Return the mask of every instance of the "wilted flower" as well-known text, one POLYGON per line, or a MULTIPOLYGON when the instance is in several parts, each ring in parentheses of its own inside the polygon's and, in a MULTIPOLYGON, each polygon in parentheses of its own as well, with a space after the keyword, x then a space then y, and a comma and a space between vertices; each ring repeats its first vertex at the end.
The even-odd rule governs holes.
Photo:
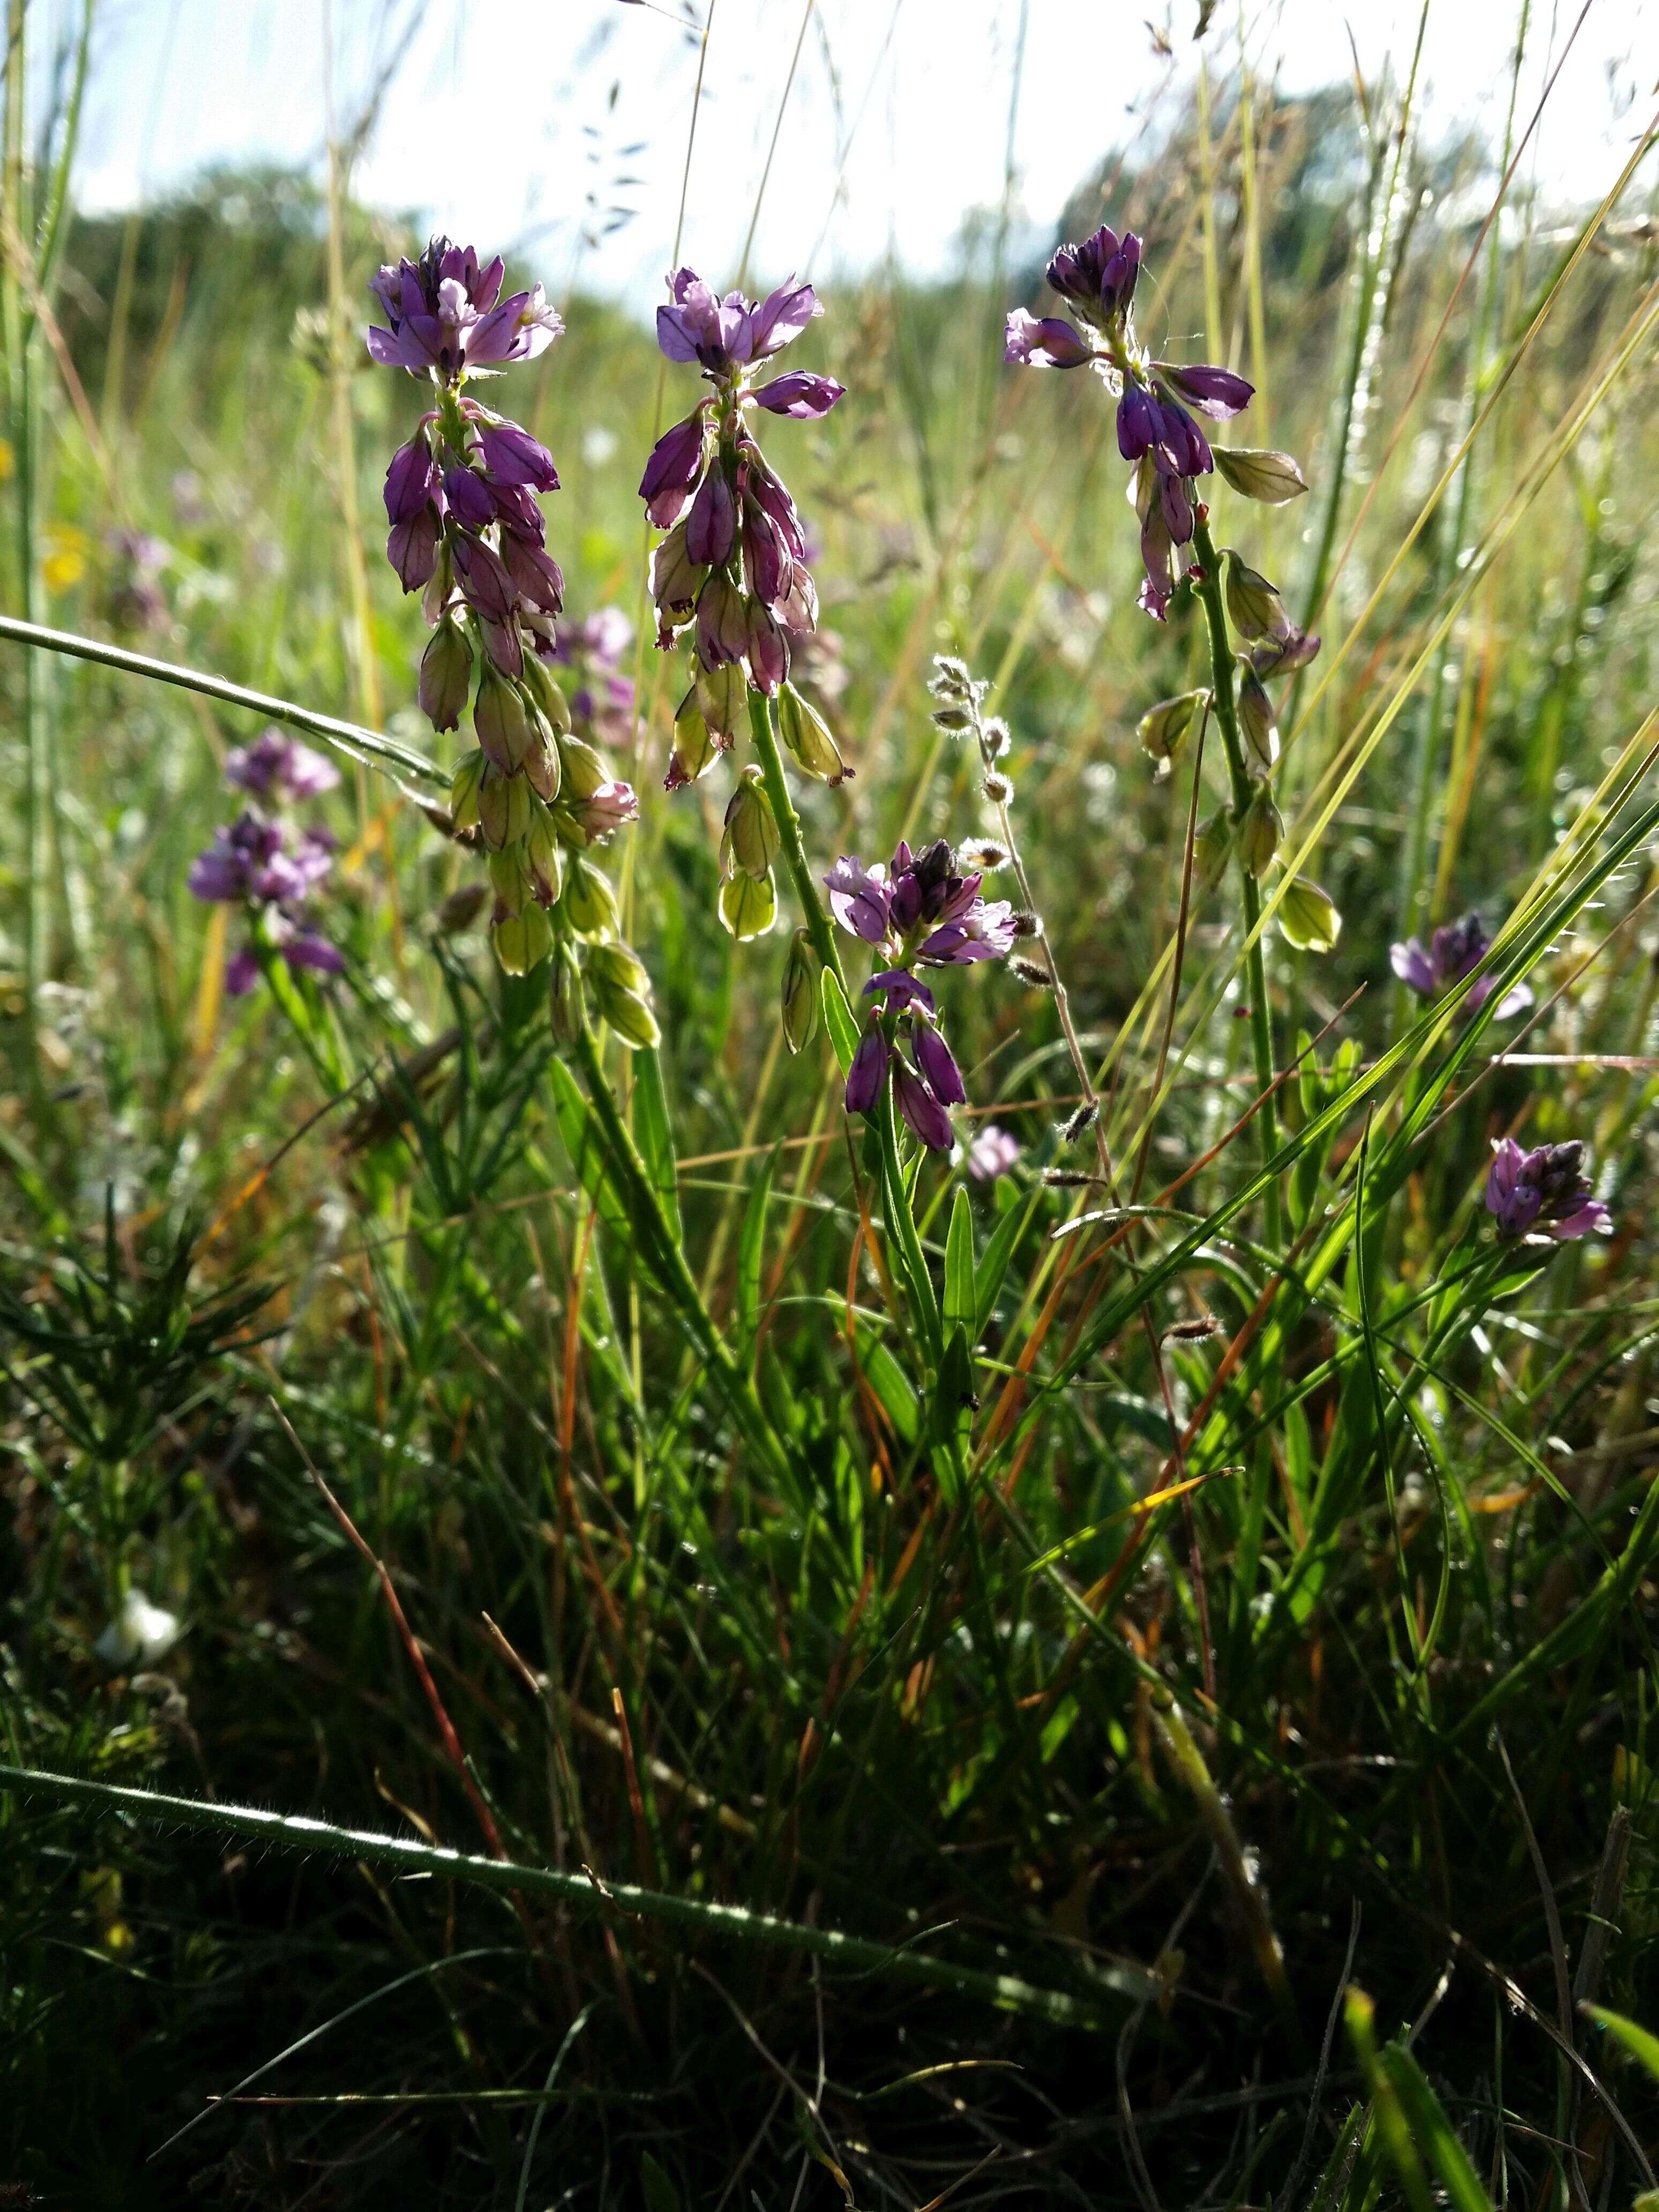
POLYGON ((1578 1139, 1525 1152, 1511 1139, 1505 1138, 1494 1146, 1494 1156, 1485 1193, 1486 1207, 1494 1216, 1499 1237, 1514 1240, 1536 1229, 1559 1242, 1611 1231, 1612 1218, 1608 1207, 1593 1197, 1592 1188, 1582 1173, 1585 1146, 1578 1139))
MULTIPOLYGON (((1432 1000, 1469 975, 1480 963, 1493 943, 1477 913, 1472 912, 1434 932, 1426 952, 1417 937, 1390 946, 1390 963, 1395 975, 1419 997, 1432 1000)), ((1506 993, 1496 1009, 1496 1018, 1507 1019, 1525 1011, 1533 1004, 1533 993, 1522 982, 1506 993)), ((1467 1014, 1476 1012, 1498 988, 1498 977, 1491 974, 1478 978, 1463 1001, 1467 1014)))
POLYGON ((227 757, 225 770, 226 781, 262 800, 298 800, 317 797, 339 786, 340 774, 331 761, 271 725, 247 746, 233 750, 227 757))
POLYGON ((1194 481, 1214 467, 1212 451, 1192 410, 1216 421, 1241 413, 1254 394, 1249 381, 1220 367, 1153 361, 1137 340, 1132 307, 1141 264, 1141 240, 1103 226, 1082 243, 1062 246, 1048 263, 1048 282, 1077 311, 1082 329, 1061 318, 1038 319, 1018 309, 1008 316, 1005 359, 1018 365, 1066 368, 1090 365, 1117 397, 1117 437, 1121 455, 1137 467, 1131 489, 1140 520, 1146 581, 1139 600, 1143 609, 1162 621, 1176 580, 1176 562, 1193 538, 1197 498, 1194 481))
POLYGON ((987 1123, 975 1136, 969 1150, 966 1163, 969 1173, 979 1181, 995 1180, 1011 1170, 1021 1154, 1021 1146, 1012 1135, 994 1123, 987 1123))

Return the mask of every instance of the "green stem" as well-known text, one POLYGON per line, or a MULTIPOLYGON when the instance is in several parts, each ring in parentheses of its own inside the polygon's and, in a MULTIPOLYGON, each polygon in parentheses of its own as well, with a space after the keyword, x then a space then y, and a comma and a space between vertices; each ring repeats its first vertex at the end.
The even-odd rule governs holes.
MULTIPOLYGON (((943 1354, 943 1328, 939 1305, 915 1220, 899 1152, 891 1073, 883 1086, 875 1120, 886 1188, 886 1208, 892 1231, 902 1248, 917 1311, 916 1317, 927 1348, 929 1362, 936 1370, 943 1354)), ((896 1049, 890 1036, 890 1049, 896 1049)))
POLYGON ((771 1470, 792 1492, 796 1487, 788 1462, 750 1379, 732 1357, 707 1309, 684 1254, 680 1237, 667 1218, 659 1194, 641 1157, 605 1074, 596 1037, 583 1010, 575 1046, 591 1101, 610 1148, 614 1168, 625 1186, 630 1213, 642 1231, 654 1273, 676 1307, 683 1327, 704 1359, 735 1420, 771 1470))
POLYGON ((762 769, 767 794, 778 828, 781 848, 799 905, 817 957, 847 992, 847 984, 834 930, 805 853, 799 818, 795 810, 782 763, 769 700, 764 694, 750 690, 748 701, 751 735, 762 769))
MULTIPOLYGON (((1064 2025, 1099 2028, 1101 2010, 1091 2002, 1006 1975, 962 1966, 925 1953, 726 1905, 672 1895, 622 1882, 602 1884, 597 1876, 473 1856, 403 1838, 352 1830, 313 1819, 165 1794, 0 1764, 0 1790, 28 1791, 214 1835, 242 1836, 313 1855, 381 1865, 407 1874, 432 1874, 501 1893, 548 1896, 573 1909, 668 1923, 692 1932, 800 1952, 835 1962, 850 1972, 876 1972, 980 1998, 1004 2009, 1030 2013, 1064 2025)), ((1158 1994, 1158 1985, 1142 1972, 1100 1960, 1091 1964, 1091 1975, 1115 1993, 1140 2002, 1158 1994)))
MULTIPOLYGON (((1195 589, 1206 621, 1211 652, 1213 709, 1226 753, 1233 825, 1237 834, 1251 804, 1252 790, 1237 720, 1234 664, 1223 599, 1219 558, 1206 520, 1197 522, 1193 540, 1205 577, 1195 589)), ((1276 1070, 1263 945, 1260 933, 1261 901, 1258 884, 1246 866, 1241 847, 1239 862, 1247 944, 1246 966, 1255 1073, 1261 1101, 1255 1120, 1263 1164, 1269 1163, 1279 1147, 1273 1089, 1276 1070)), ((1281 1240, 1280 1197, 1276 1182, 1266 1192, 1267 1241, 1276 1248, 1281 1240)))

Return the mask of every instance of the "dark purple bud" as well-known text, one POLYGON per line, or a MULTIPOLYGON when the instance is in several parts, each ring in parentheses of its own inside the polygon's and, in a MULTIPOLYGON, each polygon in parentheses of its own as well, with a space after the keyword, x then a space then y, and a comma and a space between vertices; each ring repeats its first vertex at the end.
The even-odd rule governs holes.
POLYGON ((319 934, 310 931, 301 931, 287 940, 282 947, 282 957, 291 970, 333 975, 343 971, 345 961, 338 950, 319 934))
POLYGON ((533 606, 556 616, 562 608, 564 580, 559 564, 542 548, 508 532, 501 539, 501 561, 518 592, 533 606))
POLYGON ((559 489, 558 475, 550 452, 519 424, 505 419, 491 424, 480 420, 475 426, 477 442, 487 471, 501 485, 528 487, 543 493, 559 489))
POLYGON ((1138 281, 1141 256, 1141 240, 1134 233, 1126 233, 1117 252, 1107 258, 1100 278, 1101 307, 1107 314, 1122 316, 1131 306, 1138 281))
POLYGON ((1084 365, 1092 357, 1089 346, 1073 325, 1061 318, 1036 319, 1023 309, 1015 309, 1006 317, 1004 362, 1014 365, 1066 368, 1084 365))
POLYGON ((798 512, 786 487, 770 469, 752 443, 745 443, 742 449, 744 489, 775 526, 793 561, 799 562, 805 559, 805 542, 798 512))
POLYGON ((473 531, 483 530, 496 520, 497 507, 489 488, 480 473, 464 465, 454 465, 444 471, 443 489, 450 511, 463 526, 473 531))
POLYGON ((818 419, 827 414, 844 394, 845 387, 831 378, 804 371, 788 372, 756 390, 751 395, 757 404, 771 412, 795 419, 818 419))
POLYGON ((926 1083, 910 1069, 901 1055, 895 1055, 893 1074, 895 1099, 904 1121, 924 1146, 933 1150, 949 1151, 955 1136, 946 1110, 926 1083))
POLYGON ((495 513, 506 530, 539 544, 545 541, 545 520, 533 495, 525 487, 499 485, 490 481, 487 483, 495 513))
POLYGON ((1612 1218, 1606 1206, 1593 1197, 1591 1187, 1582 1175, 1584 1146, 1576 1140, 1523 1153, 1512 1139, 1504 1138, 1496 1147, 1484 1199, 1502 1238, 1519 1237, 1536 1224, 1559 1241, 1576 1239, 1591 1232, 1604 1233, 1612 1228, 1612 1218))
POLYGON ((717 464, 709 469, 692 503, 686 524, 686 550, 689 558, 699 567, 722 567, 730 558, 736 542, 736 513, 731 485, 722 468, 717 464))
POLYGON ((872 1112, 880 1095, 886 1073, 889 1053, 878 1018, 872 1018, 864 1032, 849 1069, 845 1092, 845 1109, 848 1113, 867 1115, 872 1112))
POLYGON ((1208 443, 1196 423, 1180 404, 1165 397, 1157 404, 1161 434, 1152 450, 1161 472, 1182 477, 1192 477, 1210 472, 1214 465, 1208 443))
POLYGON ((1194 516, 1186 479, 1161 474, 1158 482, 1160 504, 1164 525, 1173 545, 1185 544, 1191 541, 1194 526, 1194 516))
POLYGON ((226 965, 224 987, 227 997, 238 998, 248 994, 259 981, 260 969, 258 957, 252 947, 240 948, 226 965))
POLYGON ((1161 433, 1160 411, 1148 390, 1137 381, 1127 382, 1117 409, 1116 422, 1119 450, 1125 460, 1137 460, 1158 442, 1161 433))
POLYGON ((439 528, 435 509, 429 502, 409 519, 393 526, 387 539, 387 557, 406 593, 422 589, 431 578, 436 562, 439 528))
POLYGON ((419 434, 395 453, 386 472, 384 495, 388 524, 394 526, 410 520, 428 503, 438 486, 439 472, 422 435, 419 434))
POLYGON ((1218 366, 1204 364, 1183 365, 1158 362, 1153 365, 1158 375, 1189 404, 1216 421, 1227 420, 1243 411, 1253 396, 1255 387, 1241 376, 1218 366))
POLYGON ((705 425, 702 409, 672 428, 658 441, 647 461, 639 488, 650 520, 658 528, 668 528, 678 518, 702 469, 705 425))
POLYGON ((517 680, 524 672, 525 660, 520 628, 532 620, 544 618, 521 617, 501 624, 479 617, 479 628, 489 661, 501 672, 517 680))
POLYGON ((930 1016, 936 1010, 933 993, 907 969, 895 968, 876 973, 867 982, 861 995, 866 997, 879 992, 884 994, 887 1010, 895 1012, 906 1012, 913 1006, 921 1006, 930 1016))
POLYGON ((918 1066, 933 1094, 945 1107, 965 1103, 966 1094, 960 1072, 946 1042, 935 1027, 921 1020, 912 1024, 912 1042, 918 1066))
POLYGON ((778 528, 751 494, 744 499, 741 531, 744 574, 752 593, 763 605, 770 607, 785 595, 793 578, 793 562, 778 528))
POLYGON ((1121 251, 1117 234, 1108 226, 1103 226, 1081 244, 1066 244, 1058 249, 1048 265, 1047 277, 1053 289, 1080 307, 1097 310, 1100 302, 1102 279, 1107 265, 1121 251))
POLYGON ((516 589, 500 556, 479 538, 461 529, 451 534, 452 554, 458 579, 466 602, 482 619, 506 624, 514 612, 516 589))
POLYGON ((788 675, 790 661, 787 638, 774 615, 757 598, 748 601, 746 615, 747 659, 754 686, 769 696, 775 695, 788 675))

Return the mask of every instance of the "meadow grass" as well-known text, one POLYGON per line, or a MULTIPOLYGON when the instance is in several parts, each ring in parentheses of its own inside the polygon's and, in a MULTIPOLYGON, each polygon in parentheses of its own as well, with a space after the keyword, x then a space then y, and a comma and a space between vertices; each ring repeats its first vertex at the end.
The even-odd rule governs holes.
POLYGON ((1005 311, 1036 304, 1005 221, 946 283, 830 285, 799 352, 849 388, 823 422, 768 429, 815 538, 823 634, 801 673, 857 773, 809 783, 767 744, 774 808, 819 875, 842 853, 994 836, 1015 846, 1061 995, 999 967, 946 980, 965 1139, 994 1122, 1019 1140, 1012 1170, 982 1182, 842 1108, 842 1008, 797 1054, 777 1011, 797 887, 782 877, 780 927, 735 943, 716 916, 728 772, 661 789, 685 677, 653 644, 635 483, 678 404, 649 336, 617 308, 563 301, 566 335, 507 386, 565 488, 546 503, 570 613, 619 607, 634 624, 637 708, 618 744, 641 819, 611 850, 628 938, 651 972, 660 1047, 550 1023, 546 974, 501 973, 473 901, 478 858, 430 810, 461 750, 413 708, 424 626, 378 555, 380 482, 413 388, 362 355, 364 289, 407 230, 330 190, 271 173, 219 177, 168 207, 111 222, 73 209, 73 66, 45 135, 8 105, 3 300, 9 526, 1 558, 4 1627, 0 1628, 0 2179, 50 2204, 1620 2206, 1654 2185, 1652 1689, 1659 1274, 1649 1275, 1654 1107, 1654 330, 1659 321, 1650 124, 1609 150, 1606 198, 1562 210, 1528 186, 1534 94, 1505 69, 1490 143, 1419 137, 1413 75, 1292 104, 1218 63, 1166 143, 1081 185, 1065 235, 1106 219, 1148 238, 1143 332, 1258 387, 1249 435, 1301 460, 1310 490, 1281 509, 1215 492, 1216 533, 1323 635, 1279 702, 1282 866, 1243 899, 1194 865, 1202 819, 1231 797, 1219 716, 1159 780, 1136 739, 1158 700, 1212 680, 1203 608, 1150 623, 1109 408, 1089 377, 1005 371, 1005 311), (273 714, 333 746, 337 981, 226 991, 238 921, 186 887, 234 797, 222 771, 273 714), (1588 1139, 1608 1238, 1557 1247, 1496 1240, 1481 1200, 1492 1141, 1588 1139), (1389 946, 1478 908, 1499 989, 1423 1005, 1397 984, 1389 946), (939 653, 1008 724, 1005 801, 978 744, 939 728, 927 686, 939 653), (1343 917, 1323 955, 1290 945, 1277 925, 1299 874, 1343 917), (183 1630, 165 1652, 97 1648, 136 1591, 183 1630))

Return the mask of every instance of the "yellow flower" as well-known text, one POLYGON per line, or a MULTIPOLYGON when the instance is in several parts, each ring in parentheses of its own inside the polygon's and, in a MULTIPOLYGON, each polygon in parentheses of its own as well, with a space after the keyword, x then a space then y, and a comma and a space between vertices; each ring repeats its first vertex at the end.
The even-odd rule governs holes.
POLYGON ((88 542, 83 532, 64 523, 49 526, 45 533, 46 556, 41 571, 48 590, 55 593, 65 592, 81 580, 86 571, 88 542))

